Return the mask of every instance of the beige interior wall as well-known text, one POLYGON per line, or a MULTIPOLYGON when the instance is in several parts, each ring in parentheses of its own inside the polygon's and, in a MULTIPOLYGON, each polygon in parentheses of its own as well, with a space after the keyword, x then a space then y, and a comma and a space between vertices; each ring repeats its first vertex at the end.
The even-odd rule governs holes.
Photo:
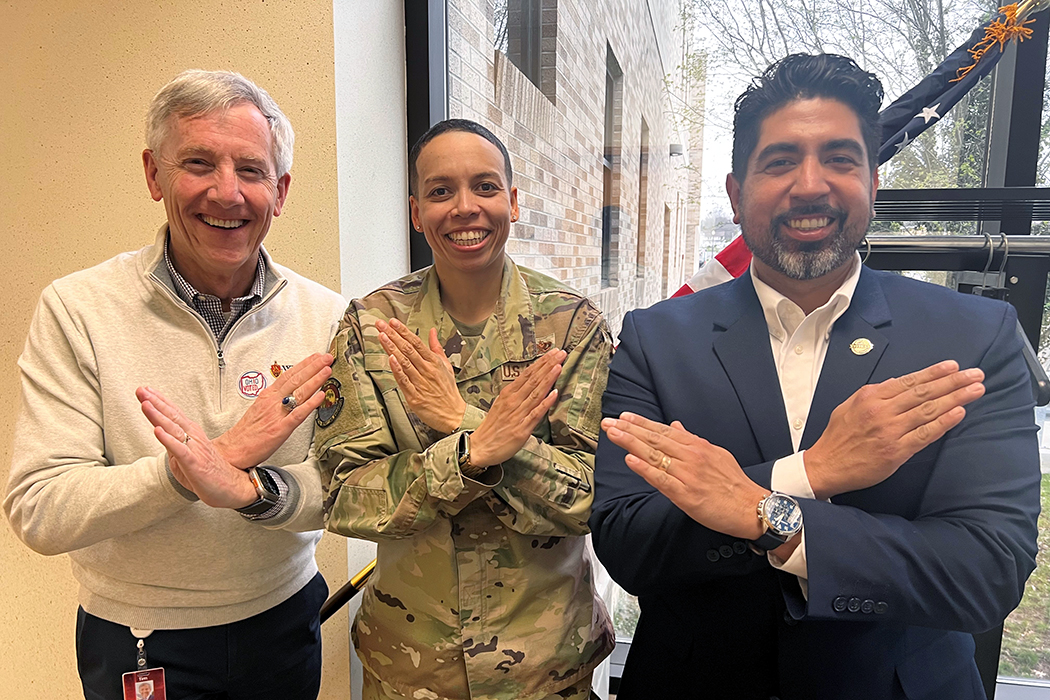
MULTIPOLYGON (((334 289, 340 290, 337 218, 332 0, 232 0, 121 2, 110 0, 11 0, 0 3, 0 136, 0 278, 3 292, 0 313, 0 480, 5 483, 11 456, 11 432, 19 401, 16 362, 38 293, 50 280, 150 242, 163 217, 163 206, 149 199, 141 169, 143 114, 153 93, 177 72, 188 67, 235 69, 268 89, 292 120, 297 136, 292 186, 285 213, 276 221, 266 244, 277 260, 334 289)), ((67 557, 40 557, 16 541, 5 521, 0 526, 0 700, 80 697, 74 654, 76 594, 67 557)), ((348 698, 347 622, 344 615, 325 624, 324 698, 348 698)), ((325 538, 318 558, 333 589, 346 580, 346 547, 342 538, 325 538)))

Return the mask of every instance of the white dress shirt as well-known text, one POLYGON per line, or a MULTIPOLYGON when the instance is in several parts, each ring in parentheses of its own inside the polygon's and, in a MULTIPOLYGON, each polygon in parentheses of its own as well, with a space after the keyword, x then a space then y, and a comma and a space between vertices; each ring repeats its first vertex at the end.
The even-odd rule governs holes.
MULTIPOLYGON (((794 450, 793 454, 776 461, 772 469, 771 490, 802 498, 815 498, 804 466, 804 451, 798 451, 808 418, 813 397, 826 355, 833 325, 849 307, 860 276, 860 255, 855 254, 851 273, 825 304, 806 315, 798 305, 759 279, 752 264, 750 274, 767 323, 772 352, 777 372, 794 450)), ((786 561, 782 561, 771 552, 767 554, 771 566, 797 575, 804 594, 808 594, 808 574, 804 528, 799 545, 786 561)))

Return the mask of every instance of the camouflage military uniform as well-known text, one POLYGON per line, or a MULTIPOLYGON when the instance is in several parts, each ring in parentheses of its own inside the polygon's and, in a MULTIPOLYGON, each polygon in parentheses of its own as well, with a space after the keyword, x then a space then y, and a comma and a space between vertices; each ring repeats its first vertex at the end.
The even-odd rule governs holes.
POLYGON ((500 301, 473 348, 441 306, 436 273, 431 269, 402 278, 352 303, 333 342, 334 372, 325 389, 328 398, 318 412, 315 445, 331 481, 325 504, 326 527, 333 532, 378 541, 378 567, 365 592, 352 637, 365 668, 410 699, 526 700, 544 697, 585 678, 615 644, 608 615, 594 588, 584 537, 592 499, 593 462, 612 339, 599 312, 587 299, 547 277, 506 261, 500 301), (477 482, 460 474, 456 457, 462 433, 444 435, 428 427, 405 408, 378 337, 375 321, 397 318, 423 338, 436 326, 467 408, 461 430, 477 429, 503 386, 552 346, 567 350, 556 404, 515 457, 486 471, 477 482))

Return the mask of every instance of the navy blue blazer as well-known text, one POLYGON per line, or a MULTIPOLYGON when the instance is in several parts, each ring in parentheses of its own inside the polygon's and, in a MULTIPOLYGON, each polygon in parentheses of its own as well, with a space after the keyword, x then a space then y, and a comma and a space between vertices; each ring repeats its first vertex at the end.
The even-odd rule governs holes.
MULTIPOLYGON (((620 698, 752 698, 792 700, 983 698, 970 634, 996 627, 1019 602, 1036 553, 1040 476, 1031 386, 1016 330, 1016 314, 1010 305, 864 268, 849 310, 835 323, 800 448, 811 447, 826 426, 832 410, 862 386, 909 373, 946 359, 985 370, 986 394, 968 407, 962 423, 874 487, 837 496, 829 502, 802 499, 810 591, 805 599, 794 576, 777 571, 743 542, 700 526, 625 466, 624 451, 601 436, 597 452, 593 514, 590 521, 599 558, 620 585, 639 597, 642 613, 622 680, 620 698), (853 354, 848 345, 859 337, 871 340, 875 349, 864 355, 853 354)), ((665 423, 680 419, 687 430, 729 450, 754 481, 769 488, 773 462, 793 451, 766 323, 749 274, 735 281, 626 315, 602 405, 605 416, 631 411, 665 423)))

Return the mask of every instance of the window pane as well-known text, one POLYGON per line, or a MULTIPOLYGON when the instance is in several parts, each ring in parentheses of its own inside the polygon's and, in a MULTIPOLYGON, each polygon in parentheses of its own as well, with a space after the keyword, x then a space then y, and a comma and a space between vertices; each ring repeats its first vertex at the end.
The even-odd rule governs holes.
MULTIPOLYGON (((768 0, 762 3, 763 13, 741 12, 741 5, 733 0, 713 0, 688 3, 702 45, 709 47, 707 59, 708 84, 719 86, 706 94, 701 239, 705 249, 713 248, 713 241, 724 238, 718 229, 732 217, 723 181, 731 166, 733 103, 754 75, 789 52, 833 52, 850 56, 879 77, 886 91, 884 107, 917 84, 994 12, 1000 4, 981 0, 944 1, 942 14, 931 3, 889 3, 864 0, 848 3, 796 3, 785 0, 768 0)), ((984 165, 991 76, 980 81, 952 110, 879 169, 881 188, 979 188, 984 165)), ((929 232, 976 233, 976 224, 936 224, 929 232)), ((919 233, 915 226, 896 229, 900 233, 919 233)))
MULTIPOLYGON (((1024 597, 1016 610, 1010 615, 1005 624, 1000 661, 999 676, 1044 679, 1050 678, 1050 568, 1044 556, 1037 559, 1037 568, 1029 578, 1024 597)), ((1039 518, 1039 550, 1045 553, 1050 547, 1050 518, 1047 513, 1050 508, 1050 475, 1044 474, 1041 487, 1041 499, 1042 511, 1039 518)), ((1050 453, 1043 445, 1050 445, 1050 440, 1046 439, 1047 430, 1043 427, 1046 414, 1045 406, 1036 409, 1037 422, 1040 426, 1040 457, 1045 469, 1050 468, 1050 453)))
POLYGON ((618 586, 615 586, 612 610, 615 633, 617 639, 632 639, 640 616, 640 610, 637 598, 631 595, 618 586))
POLYGON ((1044 83, 1043 108, 1039 158, 1037 167, 1036 184, 1045 187, 1050 186, 1050 62, 1048 60, 1044 83))

